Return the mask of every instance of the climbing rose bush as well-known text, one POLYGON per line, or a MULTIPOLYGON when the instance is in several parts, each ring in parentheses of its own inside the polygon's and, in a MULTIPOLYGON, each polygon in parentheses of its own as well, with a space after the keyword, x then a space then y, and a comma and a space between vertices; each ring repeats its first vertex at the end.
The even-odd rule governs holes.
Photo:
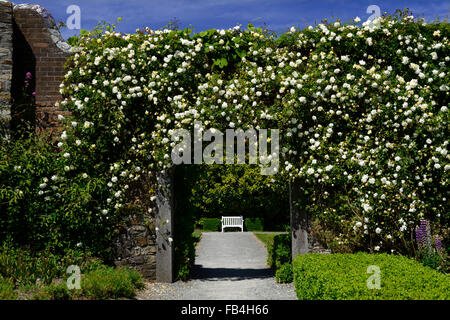
MULTIPOLYGON (((293 29, 277 38, 262 29, 241 30, 239 26, 229 30, 211 30, 194 34, 189 30, 139 30, 134 34, 124 34, 109 30, 100 35, 94 33, 80 37, 78 51, 71 60, 60 92, 66 97, 60 104, 72 113, 60 138, 62 181, 76 181, 97 186, 90 191, 91 200, 69 210, 88 212, 88 219, 102 223, 118 215, 129 199, 130 185, 153 172, 171 168, 172 131, 179 128, 192 129, 194 120, 202 121, 205 128, 280 129, 282 167, 278 173, 296 181, 301 195, 298 205, 333 233, 329 244, 366 250, 411 253, 413 249, 412 233, 420 219, 428 219, 438 232, 446 232, 449 223, 448 192, 448 100, 449 23, 428 24, 405 13, 378 19, 372 24, 334 22, 321 24, 301 30, 293 29)), ((44 188, 46 197, 58 202, 51 189, 44 188)))

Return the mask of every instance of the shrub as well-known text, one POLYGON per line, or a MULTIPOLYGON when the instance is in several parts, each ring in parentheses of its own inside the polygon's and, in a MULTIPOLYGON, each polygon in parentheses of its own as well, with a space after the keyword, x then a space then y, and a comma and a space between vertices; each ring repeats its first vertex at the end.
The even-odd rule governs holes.
POLYGON ((328 255, 318 254, 312 254, 298 255, 293 262, 294 279, 298 300, 341 300, 390 299, 397 300, 450 299, 450 276, 440 273, 406 257, 383 254, 376 254, 358 253, 356 254, 332 254, 328 255), (380 268, 381 276, 381 289, 369 289, 367 284, 372 280, 368 278, 374 274, 368 273, 368 266, 376 266, 380 268))
POLYGON ((174 173, 175 187, 174 191, 177 196, 176 216, 174 229, 175 233, 174 242, 175 266, 175 276, 180 280, 185 281, 189 279, 195 260, 195 244, 198 239, 194 234, 194 224, 195 226, 194 212, 195 212, 188 202, 188 195, 190 188, 186 187, 192 183, 192 173, 187 166, 177 166, 174 173))
POLYGON ((291 233, 287 234, 282 234, 276 235, 273 239, 273 245, 268 248, 268 265, 274 268, 278 269, 284 264, 292 262, 291 253, 291 233))
POLYGON ((39 251, 33 251, 23 248, 14 248, 9 245, 4 244, 0 249, 0 276, 11 279, 15 285, 19 285, 36 284, 37 280, 44 284, 50 284, 55 278, 63 278, 66 274, 67 267, 71 265, 78 265, 83 272, 96 269, 103 264, 101 260, 91 258, 88 253, 82 253, 77 251, 67 250, 65 254, 59 255, 54 254, 50 249, 39 251))
POLYGON ((103 258, 109 258, 111 240, 118 221, 114 216, 105 217, 105 212, 100 213, 94 207, 106 189, 108 183, 100 174, 88 182, 85 177, 86 173, 73 176, 68 173, 72 167, 64 165, 57 142, 52 134, 46 132, 0 142, 0 213, 0 244, 7 241, 11 243, 16 247, 24 246, 33 251, 41 251, 48 247, 52 247, 52 252, 58 255, 62 255, 66 249, 75 249, 89 251, 103 258))
POLYGON ((128 269, 106 267, 88 273, 82 276, 81 285, 82 295, 90 299, 112 299, 124 297, 131 298, 136 294, 136 290, 143 287, 144 285, 141 274, 134 270, 128 269))
POLYGON ((202 220, 203 230, 206 231, 220 231, 221 225, 221 219, 217 218, 203 218, 202 220))
POLYGON ((289 283, 293 281, 293 274, 292 263, 284 263, 277 269, 275 274, 275 278, 278 283, 289 283))
POLYGON ((268 253, 267 264, 275 270, 275 277, 277 281, 282 283, 291 282, 293 277, 292 273, 291 234, 290 233, 286 234, 278 234, 273 237, 273 242, 267 244, 267 249, 268 253))
POLYGON ((245 229, 248 231, 263 231, 264 227, 264 219, 262 218, 246 218, 244 221, 245 229))
POLYGON ((13 300, 15 299, 17 295, 14 290, 14 286, 13 282, 9 279, 2 278, 0 275, 0 300, 13 300))
POLYGON ((73 298, 72 293, 67 287, 67 285, 64 281, 60 283, 53 283, 47 286, 44 286, 33 295, 33 299, 38 300, 70 300, 73 298))

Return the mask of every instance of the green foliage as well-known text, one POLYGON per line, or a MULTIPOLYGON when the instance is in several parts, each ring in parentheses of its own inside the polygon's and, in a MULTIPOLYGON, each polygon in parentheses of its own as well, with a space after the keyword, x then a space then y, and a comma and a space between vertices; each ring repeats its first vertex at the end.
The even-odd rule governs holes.
POLYGON ((0 142, 0 243, 8 241, 17 246, 27 246, 33 251, 39 251, 51 246, 53 253, 61 255, 68 249, 73 249, 89 251, 106 259, 110 257, 109 250, 115 227, 120 220, 98 212, 97 207, 97 200, 107 188, 107 181, 98 176, 88 181, 81 175, 69 178, 61 173, 70 170, 70 166, 65 166, 58 155, 60 151, 56 144, 55 137, 48 133, 34 134, 27 137, 0 142))
POLYGON ((298 300, 367 300, 377 299, 390 300, 418 300, 441 299, 446 300, 450 299, 450 277, 424 266, 413 260, 400 256, 381 254, 356 253, 358 254, 312 254, 298 255, 293 261, 294 279, 298 300), (380 289, 369 289, 367 284, 373 274, 367 272, 369 266, 376 266, 380 268, 381 284, 380 289))
POLYGON ((76 251, 69 250, 63 255, 55 255, 51 249, 42 250, 38 252, 28 250, 24 248, 15 248, 4 244, 0 249, 0 277, 9 278, 18 286, 30 284, 36 284, 38 281, 43 284, 50 284, 54 279, 66 277, 66 271, 69 265, 78 265, 83 271, 87 271, 95 269, 101 265, 101 261, 96 259, 91 258, 88 254, 76 251))
POLYGON ((35 300, 71 300, 73 299, 73 295, 71 291, 67 288, 67 285, 64 281, 59 283, 54 283, 54 282, 47 286, 45 286, 39 289, 32 297, 35 300))
POLYGON ((177 194, 177 201, 175 211, 175 234, 174 243, 175 265, 175 274, 177 278, 183 281, 187 281, 190 277, 191 272, 195 261, 195 244, 200 238, 194 234, 194 212, 191 206, 189 206, 188 200, 189 189, 185 186, 192 179, 190 170, 185 166, 180 166, 176 168, 174 175, 175 187, 175 194, 177 194))
POLYGON ((82 276, 81 284, 82 295, 90 299, 115 299, 123 297, 130 298, 135 296, 137 289, 142 288, 144 285, 142 277, 136 270, 106 267, 105 268, 97 269, 82 276))
POLYGON ((261 175, 259 166, 253 165, 212 165, 199 165, 190 168, 192 180, 186 186, 191 192, 188 199, 190 205, 194 210, 196 219, 199 220, 204 217, 211 218, 219 218, 223 216, 243 216, 248 231, 247 223, 249 218, 262 218, 269 229, 276 230, 276 225, 289 222, 288 196, 286 179, 283 175, 269 176, 261 175))
POLYGON ((268 244, 266 245, 268 253, 267 264, 275 270, 275 277, 277 281, 283 283, 292 282, 293 275, 292 274, 291 234, 289 233, 287 234, 278 234, 273 237, 273 241, 268 241, 268 244))
POLYGON ((263 231, 264 227, 264 219, 262 218, 246 218, 244 221, 244 225, 246 230, 249 231, 263 231))
POLYGON ((450 269, 450 263, 448 257, 448 255, 441 250, 421 250, 419 249, 417 253, 418 257, 417 258, 423 265, 444 273, 448 273, 450 269))
POLYGON ((292 263, 284 263, 276 270, 275 274, 275 278, 278 283, 291 283, 293 280, 293 274, 292 263))
POLYGON ((3 246, 0 250, 0 299, 15 299, 20 291, 21 295, 40 300, 57 300, 82 299, 86 298, 93 299, 104 299, 126 297, 132 297, 143 285, 142 277, 137 271, 105 266, 99 259, 93 259, 86 254, 73 251, 68 251, 65 256, 58 256, 48 250, 37 253, 24 249, 3 246), (66 282, 68 277, 67 270, 69 265, 78 265, 82 273, 81 290, 68 290, 66 282))
POLYGON ((138 272, 130 269, 116 268, 103 266, 83 274, 81 280, 80 289, 69 290, 65 281, 53 282, 47 286, 41 287, 33 294, 32 298, 36 300, 62 300, 85 299, 99 300, 125 298, 132 298, 136 295, 137 290, 143 288, 144 285, 142 277, 138 272))
POLYGON ((12 300, 16 299, 17 295, 15 291, 14 290, 14 286, 13 282, 9 279, 6 279, 0 276, 0 300, 12 300))
POLYGON ((203 231, 220 231, 221 229, 221 219, 217 218, 203 218, 201 221, 203 227, 203 231))
POLYGON ((281 234, 274 236, 273 241, 273 245, 268 248, 268 265, 274 268, 278 269, 284 264, 292 262, 291 251, 291 233, 287 234, 281 234))

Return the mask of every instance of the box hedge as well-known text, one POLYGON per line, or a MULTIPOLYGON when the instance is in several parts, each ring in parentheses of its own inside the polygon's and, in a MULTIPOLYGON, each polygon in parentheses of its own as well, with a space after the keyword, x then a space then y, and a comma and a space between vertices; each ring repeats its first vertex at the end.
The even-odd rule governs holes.
POLYGON ((262 218, 246 218, 244 221, 244 226, 246 231, 263 231, 264 227, 264 219, 262 218))
POLYGON ((290 233, 286 234, 281 234, 274 236, 272 245, 268 246, 268 259, 267 264, 271 267, 276 269, 280 268, 283 264, 292 262, 291 251, 291 234, 290 233))
POLYGON ((272 244, 268 244, 267 248, 268 254, 267 264, 275 270, 275 278, 278 282, 283 283, 287 283, 292 282, 293 276, 292 268, 291 241, 291 234, 290 233, 286 234, 281 234, 274 236, 272 244))
POLYGON ((442 274, 415 261, 405 257, 385 254, 376 254, 359 253, 355 254, 332 254, 328 255, 318 254, 312 254, 298 255, 293 262, 294 280, 298 300, 370 300, 374 299, 389 300, 411 300, 450 299, 450 275, 442 274), (373 283, 371 277, 375 274, 369 270, 368 266, 378 266, 380 273, 380 289, 369 289, 369 282, 373 283))
POLYGON ((221 223, 221 219, 217 218, 203 218, 201 221, 201 223, 203 227, 203 231, 220 231, 221 223))

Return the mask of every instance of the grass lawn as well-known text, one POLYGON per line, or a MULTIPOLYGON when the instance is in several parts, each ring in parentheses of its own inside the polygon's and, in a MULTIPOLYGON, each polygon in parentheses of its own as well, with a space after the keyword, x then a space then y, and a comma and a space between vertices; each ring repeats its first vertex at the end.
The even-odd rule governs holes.
POLYGON ((266 247, 273 244, 273 239, 276 235, 281 234, 287 234, 287 232, 253 232, 256 237, 261 241, 263 242, 266 247))

